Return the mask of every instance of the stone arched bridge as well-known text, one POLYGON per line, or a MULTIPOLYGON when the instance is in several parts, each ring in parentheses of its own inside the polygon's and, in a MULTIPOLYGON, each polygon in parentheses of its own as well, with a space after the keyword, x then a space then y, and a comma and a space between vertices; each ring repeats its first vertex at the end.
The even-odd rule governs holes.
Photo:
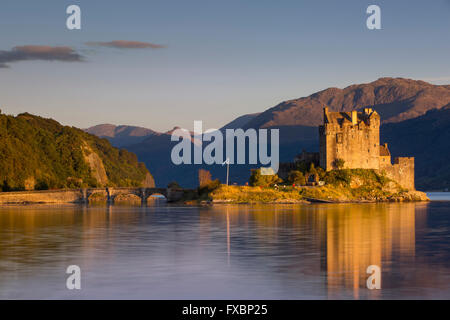
POLYGON ((196 191, 192 189, 181 189, 159 188, 141 188, 137 187, 133 188, 112 187, 106 187, 102 188, 65 189, 50 190, 32 191, 4 192, 0 192, 0 204, 46 203, 88 203, 97 195, 106 200, 109 204, 113 204, 116 197, 121 196, 134 195, 140 198, 142 205, 147 204, 147 201, 150 196, 159 194, 165 196, 168 202, 174 202, 182 199, 185 193, 191 193, 196 191))
POLYGON ((108 187, 104 188, 89 188, 81 189, 82 197, 80 202, 88 203, 90 197, 97 194, 105 197, 108 203, 113 204, 116 197, 120 195, 133 195, 137 196, 141 199, 141 203, 147 203, 148 198, 153 195, 162 195, 166 198, 168 202, 172 202, 177 201, 182 199, 184 192, 183 190, 179 190, 167 188, 143 188, 121 187, 108 187))

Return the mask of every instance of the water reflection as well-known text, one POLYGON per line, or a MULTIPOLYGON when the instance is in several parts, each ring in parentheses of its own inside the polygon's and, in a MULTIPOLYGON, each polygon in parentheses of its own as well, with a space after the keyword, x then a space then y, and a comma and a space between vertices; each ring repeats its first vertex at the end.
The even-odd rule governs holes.
POLYGON ((396 206, 381 206, 365 207, 366 210, 354 210, 350 207, 341 207, 327 217, 327 281, 329 295, 338 296, 339 289, 343 286, 353 288, 354 298, 359 298, 359 291, 366 286, 366 280, 368 276, 366 272, 368 266, 377 265, 383 270, 385 261, 388 263, 392 261, 394 255, 403 260, 413 260, 415 253, 415 204, 403 204, 400 208, 396 206))
POLYGON ((382 204, 239 206, 216 206, 212 208, 175 207, 167 206, 132 207, 116 206, 103 207, 67 206, 56 207, 40 206, 0 208, 0 298, 123 298, 123 293, 128 292, 127 298, 346 298, 381 298, 450 297, 448 281, 450 274, 448 247, 450 230, 449 202, 428 204, 402 203, 382 204), (79 264, 84 272, 84 289, 74 294, 64 289, 65 269, 70 264, 79 264), (379 265, 382 271, 382 290, 367 290, 366 285, 368 265, 379 265))

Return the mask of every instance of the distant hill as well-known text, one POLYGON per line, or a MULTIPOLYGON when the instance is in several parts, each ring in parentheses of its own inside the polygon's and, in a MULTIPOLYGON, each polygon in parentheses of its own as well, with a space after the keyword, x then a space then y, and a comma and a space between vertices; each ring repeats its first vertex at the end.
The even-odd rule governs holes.
POLYGON ((329 88, 306 97, 283 102, 274 107, 267 110, 247 123, 246 128, 263 128, 283 126, 316 126, 322 123, 322 110, 325 105, 329 107, 331 111, 349 111, 355 109, 360 109, 369 106, 375 109, 380 115, 384 123, 397 122, 421 116, 429 110, 442 107, 450 101, 450 85, 435 85, 422 81, 399 78, 381 78, 373 82, 366 84, 360 84, 352 85, 343 89, 335 88, 329 88))
POLYGON ((53 120, 25 113, 16 117, 0 114, 0 191, 21 190, 107 186, 154 186, 153 178, 143 163, 139 163, 135 154, 112 147, 108 141, 87 133, 80 129, 62 125, 53 120))
POLYGON ((416 169, 416 185, 419 189, 428 190, 450 188, 450 103, 444 107, 428 111, 425 115, 412 119, 397 123, 391 123, 383 125, 381 129, 381 139, 389 143, 389 148, 393 156, 407 155, 415 157, 416 169))
POLYGON ((85 129, 86 133, 87 132, 102 138, 105 138, 110 141, 113 146, 118 147, 122 147, 138 143, 144 140, 148 137, 158 133, 150 129, 145 128, 141 127, 133 126, 122 125, 118 126, 110 124, 101 124, 85 129))

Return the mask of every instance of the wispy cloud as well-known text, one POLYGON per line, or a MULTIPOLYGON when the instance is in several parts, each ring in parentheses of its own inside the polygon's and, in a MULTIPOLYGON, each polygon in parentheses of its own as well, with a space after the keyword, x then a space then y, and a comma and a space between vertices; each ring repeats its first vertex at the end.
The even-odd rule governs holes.
POLYGON ((84 57, 76 52, 75 50, 70 47, 65 46, 55 47, 51 46, 35 45, 27 45, 23 46, 17 46, 9 50, 0 50, 0 68, 8 68, 10 63, 35 60, 52 61, 75 62, 80 62, 84 61, 84 57))
POLYGON ((114 48, 123 49, 143 49, 147 48, 154 49, 158 49, 165 48, 165 46, 157 44, 146 42, 135 41, 119 40, 113 40, 115 41, 105 42, 87 42, 86 45, 93 46, 97 46, 114 48))
POLYGON ((439 77, 435 77, 425 78, 421 79, 424 81, 431 82, 450 82, 450 76, 443 76, 439 77))

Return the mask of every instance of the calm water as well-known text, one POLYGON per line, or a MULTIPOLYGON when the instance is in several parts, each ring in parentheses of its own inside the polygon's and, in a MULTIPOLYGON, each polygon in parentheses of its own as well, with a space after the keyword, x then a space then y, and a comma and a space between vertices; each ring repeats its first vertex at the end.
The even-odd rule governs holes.
POLYGON ((377 204, 242 206, 219 206, 212 208, 175 207, 159 206, 143 208, 122 207, 42 206, 0 207, 0 298, 13 299, 31 298, 36 299, 84 298, 151 299, 322 299, 445 298, 450 299, 450 201, 434 201, 429 203, 377 204), (66 267, 73 264, 80 266, 82 271, 82 290, 66 290, 66 267), (366 268, 370 265, 379 265, 382 271, 382 290, 366 290, 366 268))

